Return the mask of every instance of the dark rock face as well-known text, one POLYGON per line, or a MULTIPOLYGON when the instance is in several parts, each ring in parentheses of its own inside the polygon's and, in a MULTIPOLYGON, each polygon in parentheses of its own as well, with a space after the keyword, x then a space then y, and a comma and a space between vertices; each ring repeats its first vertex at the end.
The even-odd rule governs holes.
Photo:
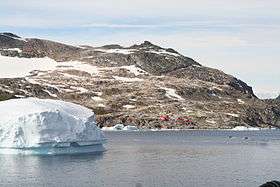
POLYGON ((25 42, 23 40, 19 40, 19 37, 13 34, 9 33, 0 33, 0 49, 3 48, 17 48, 22 49, 24 45, 25 42))
POLYGON ((2 32, 4 33, 0 33, 1 34, 6 36, 15 38, 19 39, 20 37, 12 33, 6 32, 2 32))
POLYGON ((23 49, 23 52, 27 54, 25 55, 28 57, 43 57, 47 56, 56 60, 57 61, 66 61, 76 57, 80 55, 79 54, 80 48, 75 47, 55 42, 45 40, 35 39, 30 39, 26 44, 23 49))
POLYGON ((58 61, 62 61, 69 60, 75 56, 75 55, 78 56, 80 49, 80 48, 67 45, 59 43, 46 40, 34 39, 24 39, 18 36, 11 33, 0 33, 0 51, 1 55, 14 57, 15 56, 29 58, 33 58, 35 57, 40 58, 48 56, 49 57, 54 59, 58 61), (10 51, 4 50, 7 49, 12 49, 14 48, 22 50, 22 53, 16 53, 11 50, 10 51))
POLYGON ((248 97, 255 97, 252 88, 242 81, 238 79, 219 70, 214 69, 202 66, 190 66, 186 68, 180 68, 177 70, 169 72, 168 75, 177 77, 178 78, 187 78, 193 80, 197 80, 197 79, 202 81, 211 82, 221 85, 228 85, 237 90, 243 93, 248 95, 248 97))
POLYGON ((93 109, 96 114, 100 126, 109 126, 117 123, 134 124, 143 128, 189 128, 193 129, 210 128, 232 128, 240 125, 262 127, 280 127, 280 96, 274 100, 261 100, 256 97, 251 87, 242 81, 221 71, 203 66, 191 58, 182 55, 173 49, 166 49, 146 41, 142 44, 125 47, 116 44, 99 47, 84 46, 77 47, 41 39, 25 39, 11 33, 0 33, 0 53, 5 56, 27 58, 35 58, 48 57, 58 62, 64 61, 63 66, 70 66, 67 68, 59 67, 55 70, 43 72, 36 71, 30 76, 22 78, 0 79, 0 100, 21 97, 55 98, 77 103, 93 109), (161 115, 169 115, 168 121, 159 120, 161 115), (80 62, 79 68, 72 61, 80 62), (80 64, 88 66, 82 68, 80 64))
POLYGON ((157 75, 167 74, 168 72, 175 71, 175 70, 188 67, 194 64, 199 64, 193 60, 189 58, 183 57, 169 57, 168 59, 164 56, 156 55, 152 53, 142 52, 140 52, 135 54, 131 55, 131 60, 135 61, 136 65, 140 67, 144 70, 152 74, 157 75))

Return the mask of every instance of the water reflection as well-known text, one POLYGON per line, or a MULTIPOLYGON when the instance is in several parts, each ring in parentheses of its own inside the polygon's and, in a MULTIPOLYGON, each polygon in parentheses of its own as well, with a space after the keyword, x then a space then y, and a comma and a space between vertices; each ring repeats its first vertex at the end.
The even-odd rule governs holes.
POLYGON ((31 184, 39 184, 37 185, 48 183, 50 179, 55 179, 55 183, 59 184, 63 184, 66 180, 70 181, 72 176, 73 177, 77 178, 79 173, 83 173, 85 175, 90 173, 94 174, 95 167, 97 161, 103 159, 104 153, 100 152, 101 153, 87 154, 59 155, 48 156, 34 155, 0 155, 1 174, 0 175, 0 184, 11 183, 16 184, 20 184, 28 186, 31 184))
POLYGON ((31 156, 9 155, 0 155, 0 184, 3 186, 7 185, 14 186, 115 186, 129 187, 154 186, 223 186, 233 186, 237 187, 250 186, 258 186, 266 181, 277 179, 280 172, 280 167, 274 167, 280 164, 279 156, 280 154, 280 131, 250 132, 208 131, 190 131, 186 132, 117 132, 105 134, 109 142, 105 145, 107 152, 96 154, 60 155, 54 156, 31 156), (248 136, 248 140, 243 138, 248 136))

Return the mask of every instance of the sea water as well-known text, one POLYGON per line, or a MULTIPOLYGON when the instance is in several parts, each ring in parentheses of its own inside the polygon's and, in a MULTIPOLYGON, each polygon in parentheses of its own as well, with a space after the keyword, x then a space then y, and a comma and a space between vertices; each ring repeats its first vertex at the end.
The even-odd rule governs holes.
POLYGON ((131 187, 152 186, 168 187, 185 186, 201 186, 216 187, 220 186, 235 187, 255 187, 272 180, 280 180, 280 131, 276 130, 246 131, 195 131, 175 131, 151 132, 147 131, 129 132, 106 132, 107 143, 103 146, 106 148, 106 152, 95 154, 81 154, 50 156, 29 155, 0 155, 0 186, 112 186, 131 187))

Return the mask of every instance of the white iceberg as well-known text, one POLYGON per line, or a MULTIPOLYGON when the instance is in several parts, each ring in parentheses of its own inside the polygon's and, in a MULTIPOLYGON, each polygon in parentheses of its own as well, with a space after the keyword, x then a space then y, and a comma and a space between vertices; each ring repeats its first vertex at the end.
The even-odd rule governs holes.
POLYGON ((261 130, 261 128, 255 127, 251 127, 241 126, 237 126, 235 127, 231 130, 236 131, 254 131, 261 130))
POLYGON ((76 104, 55 100, 31 98, 24 99, 14 99, 0 102, 0 153, 18 153, 51 154, 69 153, 92 152, 104 150, 102 143, 104 142, 105 138, 100 129, 96 126, 94 113, 91 110, 76 104))
POLYGON ((103 127, 102 130, 105 131, 136 131, 140 130, 135 126, 131 125, 124 126, 123 124, 116 124, 115 126, 111 127, 103 127))
POLYGON ((113 128, 116 130, 123 130, 124 129, 124 125, 122 124, 116 124, 113 128))
POLYGON ((128 131, 135 131, 139 130, 136 126, 128 125, 124 127, 123 130, 128 131))

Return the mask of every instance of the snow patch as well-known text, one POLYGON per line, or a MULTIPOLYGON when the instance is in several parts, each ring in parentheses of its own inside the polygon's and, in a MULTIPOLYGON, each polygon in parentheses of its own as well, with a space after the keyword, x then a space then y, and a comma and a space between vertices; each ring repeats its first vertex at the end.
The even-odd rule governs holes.
POLYGON ((58 96, 57 95, 52 93, 48 90, 46 90, 46 89, 42 91, 46 92, 49 96, 57 98, 58 96))
POLYGON ((216 124, 217 122, 213 120, 206 120, 207 123, 216 124))
POLYGON ((128 70, 136 76, 142 75, 145 74, 149 74, 147 72, 138 67, 134 65, 130 65, 132 66, 122 66, 119 68, 123 68, 128 70))
POLYGON ((99 103, 101 104, 96 105, 99 107, 103 107, 102 108, 107 106, 104 106, 106 105, 99 103))
POLYGON ((89 74, 94 75, 99 73, 98 68, 89 64, 82 62, 77 61, 59 62, 47 57, 41 58, 26 58, 12 57, 4 56, 0 55, 0 63, 1 67, 0 72, 0 78, 16 78, 29 76, 34 74, 40 72, 40 75, 44 75, 47 71, 62 70, 76 70, 89 73, 89 74))
POLYGON ((123 108, 130 109, 136 108, 136 106, 132 105, 124 105, 123 108))
POLYGON ((229 113, 225 113, 226 115, 238 118, 240 115, 239 114, 229 113))
POLYGON ((19 95, 14 95, 15 97, 20 98, 25 98, 27 96, 19 95))
POLYGON ((182 101, 185 100, 185 99, 181 97, 181 96, 177 94, 175 89, 163 87, 159 87, 162 89, 166 91, 166 96, 171 99, 174 99, 182 101))
POLYGON ((104 99, 100 97, 96 96, 92 97, 91 98, 91 99, 97 102, 105 101, 104 100, 104 99))
POLYGON ((245 102, 241 99, 237 99, 238 103, 241 104, 245 104, 245 102))
POLYGON ((165 50, 162 49, 158 51, 152 50, 148 51, 149 53, 153 53, 161 55, 164 54, 178 57, 181 56, 180 54, 169 52, 165 50))
POLYGON ((95 51, 97 51, 105 53, 115 53, 124 54, 126 55, 131 54, 137 51, 138 50, 132 49, 103 49, 99 48, 101 49, 95 49, 95 51))
POLYGON ((209 90, 216 90, 223 91, 223 89, 215 86, 214 86, 209 90))
POLYGON ((4 92, 11 93, 11 94, 15 92, 14 91, 7 89, 9 88, 4 88, 1 86, 0 85, 0 90, 4 92))
POLYGON ((0 55, 0 66, 1 64, 0 73, 0 78, 14 78, 23 77, 31 75, 30 71, 36 70, 45 71, 49 70, 53 70, 56 68, 57 62, 47 57, 41 58, 29 58, 9 57, 0 55))
POLYGON ((17 51, 18 53, 22 53, 22 50, 18 48, 9 48, 7 49, 3 49, 1 50, 8 51, 17 51))

